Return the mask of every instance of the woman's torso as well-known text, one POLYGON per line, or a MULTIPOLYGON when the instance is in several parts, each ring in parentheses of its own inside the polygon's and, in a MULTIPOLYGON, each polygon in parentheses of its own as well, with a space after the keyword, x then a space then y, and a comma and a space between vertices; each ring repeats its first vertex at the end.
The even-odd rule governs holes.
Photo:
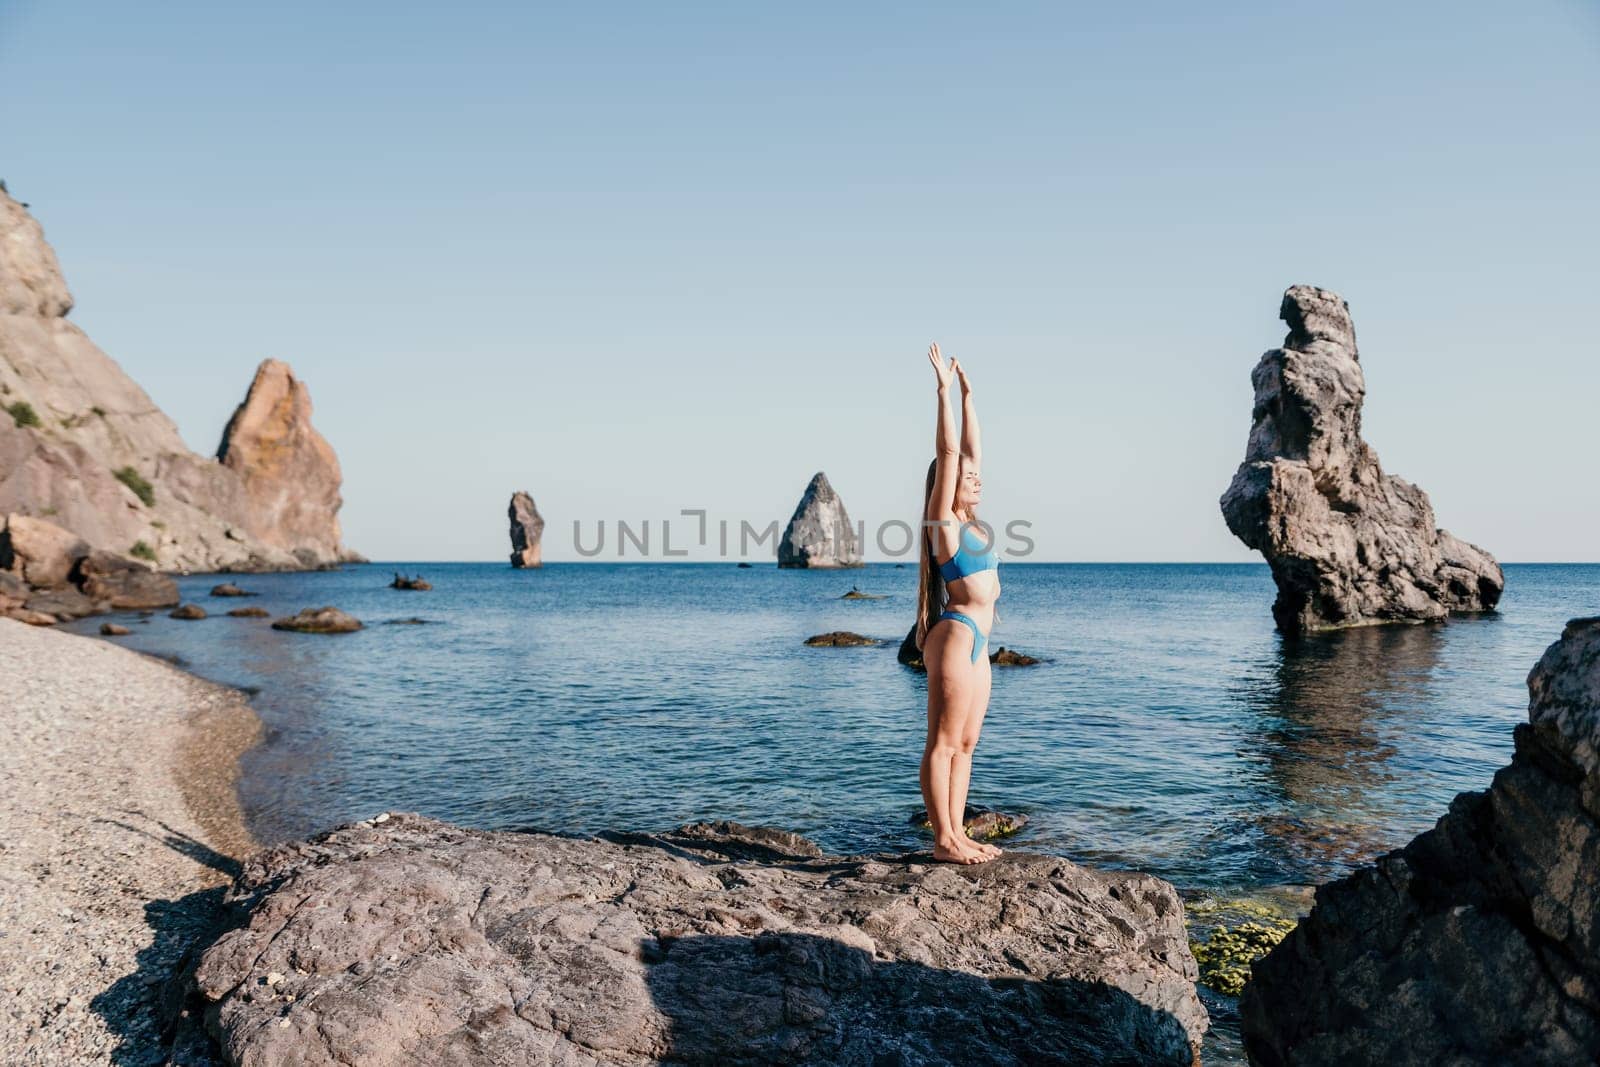
POLYGON ((941 576, 946 582, 947 602, 945 610, 968 616, 986 632, 992 627, 995 605, 1000 593, 998 547, 989 541, 982 530, 964 525, 958 533, 958 549, 954 556, 940 564, 941 576))

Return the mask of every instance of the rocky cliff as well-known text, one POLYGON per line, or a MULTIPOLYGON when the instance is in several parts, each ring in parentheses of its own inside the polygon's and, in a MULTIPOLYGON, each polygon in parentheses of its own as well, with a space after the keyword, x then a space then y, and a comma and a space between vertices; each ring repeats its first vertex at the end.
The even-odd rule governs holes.
POLYGON ((778 566, 789 568, 824 568, 857 567, 863 565, 860 541, 842 502, 823 472, 819 471, 808 485, 783 534, 778 546, 778 566))
POLYGON ((1435 827, 1363 871, 1318 889, 1314 909, 1268 956, 1257 962, 1241 1003, 1247 1051, 1255 1064, 1312 1066, 1341 1064, 1432 1065, 1568 1064, 1600 1062, 1600 619, 1574 620, 1529 675, 1530 721, 1515 728, 1513 761, 1496 774, 1488 791, 1459 795, 1435 827))
POLYGON ((508 510, 512 551, 510 557, 511 565, 515 568, 534 568, 542 566, 542 551, 541 544, 544 522, 538 511, 530 494, 525 491, 518 491, 512 496, 508 510))
POLYGON ((1426 492, 1382 470, 1376 454, 1360 435, 1365 386, 1348 306, 1337 293, 1299 285, 1285 292, 1279 315, 1290 327, 1282 347, 1264 353, 1253 372, 1254 408, 1245 458, 1221 500, 1222 513, 1235 535, 1267 558, 1279 591, 1273 610, 1279 628, 1288 633, 1388 621, 1438 619, 1450 613, 1493 610, 1505 585, 1501 569, 1491 555, 1437 527, 1426 492))
POLYGON ((919 856, 828 856, 798 835, 728 823, 698 824, 658 836, 615 834, 596 839, 472 831, 412 815, 388 815, 259 853, 247 862, 228 898, 245 923, 206 949, 195 974, 208 1025, 232 1064, 650 1064, 665 1060, 705 1064, 1191 1064, 1207 1023, 1175 889, 1150 876, 1090 871, 1063 859, 1014 852, 984 866, 964 867, 919 862, 919 856))
POLYGON ((331 450, 310 425, 310 403, 304 388, 280 362, 264 362, 225 439, 222 462, 190 452, 172 422, 122 369, 66 318, 73 303, 54 254, 37 223, 20 204, 0 190, 0 409, 0 512, 44 517, 105 552, 147 554, 164 570, 297 569, 331 565, 354 557, 339 544, 339 469, 331 450))

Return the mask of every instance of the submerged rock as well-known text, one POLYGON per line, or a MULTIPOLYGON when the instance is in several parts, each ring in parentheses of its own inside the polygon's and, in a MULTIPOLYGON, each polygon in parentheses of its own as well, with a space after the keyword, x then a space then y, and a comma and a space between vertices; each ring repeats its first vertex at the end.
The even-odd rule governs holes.
POLYGON ((1092 871, 1060 858, 1014 853, 972 868, 918 861, 926 854, 832 857, 797 835, 725 823, 701 824, 663 835, 615 834, 598 839, 469 830, 413 815, 386 815, 311 839, 267 849, 248 859, 227 900, 246 924, 223 935, 202 954, 195 976, 208 1024, 232 1063, 564 1063, 847 1064, 1192 1063, 1208 1020, 1196 994, 1179 899, 1170 885, 1145 875, 1092 871))
POLYGON ((263 618, 271 616, 267 609, 251 606, 249 607, 242 607, 229 610, 226 614, 231 617, 248 618, 263 618))
MULTIPOLYGON (((1025 827, 1029 820, 1025 813, 1006 813, 991 809, 978 808, 968 804, 964 810, 963 826, 969 837, 976 839, 988 839, 1013 835, 1025 827)), ((911 818, 911 825, 931 830, 932 826, 926 809, 919 809, 911 818)))
POLYGON ((1421 489, 1382 470, 1376 453, 1360 436, 1365 383, 1347 304, 1336 293, 1307 286, 1294 286, 1285 293, 1279 314, 1290 327, 1282 347, 1265 352, 1252 374, 1256 402, 1245 457, 1220 502, 1229 530, 1267 559, 1279 591, 1272 611, 1280 629, 1287 633, 1391 621, 1439 619, 1452 612, 1483 612, 1495 608, 1505 585, 1502 570, 1490 554, 1437 527, 1429 498, 1421 489))
POLYGON ((880 640, 856 633, 845 631, 834 631, 807 638, 804 642, 805 646, 818 647, 850 647, 875 646, 885 643, 880 640))
POLYGON ((778 544, 778 566, 786 568, 827 568, 858 567, 863 565, 858 535, 851 523, 842 501, 829 482, 824 472, 819 471, 809 483, 778 544))
POLYGON ((534 568, 542 566, 542 550, 541 545, 544 521, 540 515, 530 494, 525 491, 518 491, 512 495, 508 511, 512 549, 510 560, 513 568, 534 568))
POLYGON ((255 593, 247 591, 232 583, 224 583, 214 586, 210 591, 210 597, 246 597, 258 595, 255 593))
POLYGON ((272 629, 307 633, 332 634, 353 632, 362 629, 363 625, 358 619, 332 606, 326 606, 321 608, 306 608, 291 616, 277 619, 272 624, 272 629))
POLYGON ((1460 794, 1434 828, 1370 867, 1318 889, 1313 910, 1254 970, 1241 1002, 1246 1047, 1254 1063, 1268 1065, 1390 1064, 1563 1064, 1600 1061, 1600 618, 1573 620, 1530 673, 1530 721, 1514 728, 1514 756, 1485 792, 1460 794))
POLYGON ((873 594, 865 593, 854 587, 851 590, 841 596, 840 599, 849 600, 876 600, 887 599, 889 595, 883 594, 873 594))

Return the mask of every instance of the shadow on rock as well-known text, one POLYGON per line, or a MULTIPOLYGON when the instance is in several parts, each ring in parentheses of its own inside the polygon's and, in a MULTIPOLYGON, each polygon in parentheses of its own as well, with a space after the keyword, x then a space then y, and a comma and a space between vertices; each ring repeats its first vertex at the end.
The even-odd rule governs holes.
POLYGON ((860 948, 816 935, 767 931, 750 938, 723 936, 658 937, 642 944, 647 986, 655 1006, 667 1021, 665 1059, 698 1064, 1144 1064, 1174 1062, 1174 1050, 1187 1049, 1187 1033, 1175 1016, 1144 1004, 1107 983, 1069 979, 991 978, 904 961, 882 961, 860 948))

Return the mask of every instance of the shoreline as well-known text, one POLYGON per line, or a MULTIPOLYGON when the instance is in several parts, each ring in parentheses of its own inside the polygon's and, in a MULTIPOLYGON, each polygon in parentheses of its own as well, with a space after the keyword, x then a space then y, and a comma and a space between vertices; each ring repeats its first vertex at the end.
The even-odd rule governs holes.
POLYGON ((184 967, 189 949, 219 920, 221 897, 244 856, 255 849, 236 796, 239 756, 262 738, 262 724, 242 693, 195 676, 164 661, 101 640, 0 619, 0 671, 5 699, 0 704, 0 774, 11 783, 0 804, 0 1045, 20 1063, 38 1064, 162 1062, 181 1047, 185 1063, 211 1063, 212 1055, 195 1021, 181 1017, 181 989, 169 980, 184 967))

